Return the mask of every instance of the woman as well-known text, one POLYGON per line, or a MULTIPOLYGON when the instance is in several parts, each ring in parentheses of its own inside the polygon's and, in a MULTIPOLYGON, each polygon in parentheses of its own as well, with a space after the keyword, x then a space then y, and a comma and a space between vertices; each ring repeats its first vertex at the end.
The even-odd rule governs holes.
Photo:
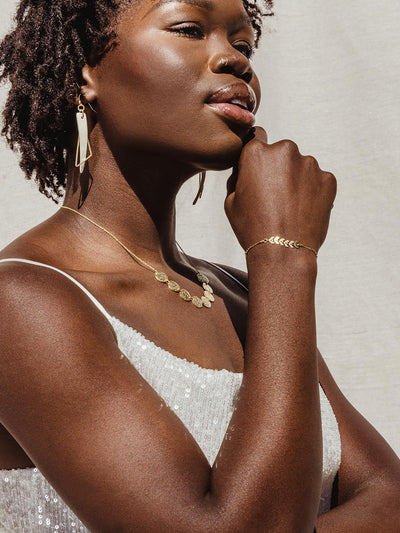
POLYGON ((249 60, 260 32, 260 11, 252 3, 233 0, 51 2, 25 0, 20 4, 16 29, 5 38, 0 51, 4 77, 11 81, 4 131, 11 145, 20 146, 21 164, 28 177, 36 176, 41 191, 58 202, 66 188, 62 208, 52 217, 18 238, 1 252, 1 372, 0 390, 2 491, 0 520, 3 531, 143 531, 206 532, 399 531, 400 463, 390 447, 342 396, 316 347, 314 296, 317 270, 316 255, 326 236, 336 188, 334 175, 321 170, 313 157, 301 155, 295 143, 287 140, 269 145, 265 130, 253 127, 261 89, 249 60), (248 274, 181 254, 175 242, 175 197, 182 184, 197 172, 235 167, 228 184, 225 211, 247 260, 248 274))

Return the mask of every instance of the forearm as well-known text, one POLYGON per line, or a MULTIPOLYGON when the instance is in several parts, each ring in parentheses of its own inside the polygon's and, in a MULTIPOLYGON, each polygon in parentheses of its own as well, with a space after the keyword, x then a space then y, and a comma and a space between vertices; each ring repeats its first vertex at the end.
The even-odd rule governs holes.
POLYGON ((318 533, 341 533, 345 531, 348 533, 375 533, 379 531, 387 533, 398 533, 400 526, 400 492, 398 488, 386 487, 378 484, 369 486, 359 492, 351 499, 328 512, 319 516, 316 523, 316 528, 318 533))
POLYGON ((233 524, 241 524, 249 531, 312 531, 319 504, 322 455, 320 410, 318 379, 314 299, 316 271, 315 258, 306 256, 304 251, 294 253, 285 249, 268 249, 265 245, 253 250, 248 257, 249 287, 249 301, 244 375, 240 394, 232 420, 212 473, 211 498, 233 518, 233 524))

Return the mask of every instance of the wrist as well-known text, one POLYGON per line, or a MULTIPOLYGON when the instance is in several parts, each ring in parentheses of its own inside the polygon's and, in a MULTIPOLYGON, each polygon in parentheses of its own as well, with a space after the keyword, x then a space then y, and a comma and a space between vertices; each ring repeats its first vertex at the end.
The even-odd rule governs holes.
POLYGON ((287 248, 283 246, 276 245, 272 245, 268 243, 262 243, 251 249, 246 255, 247 268, 248 272, 255 269, 259 269, 265 266, 270 270, 275 267, 285 271, 291 271, 295 270, 315 277, 317 273, 317 258, 310 250, 303 248, 295 249, 287 248))
POLYGON ((246 256, 250 250, 257 246, 261 244, 268 244, 282 246, 292 249, 306 249, 310 251, 318 258, 318 253, 316 249, 307 245, 296 240, 287 239, 284 237, 277 235, 272 236, 264 238, 250 245, 245 251, 246 256))

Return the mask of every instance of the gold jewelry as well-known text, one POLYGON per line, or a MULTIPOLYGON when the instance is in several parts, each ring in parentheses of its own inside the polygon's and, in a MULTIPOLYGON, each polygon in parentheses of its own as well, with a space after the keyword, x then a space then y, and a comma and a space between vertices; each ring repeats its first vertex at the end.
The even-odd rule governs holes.
POLYGON ((301 248, 305 248, 313 252, 316 257, 318 257, 318 254, 316 250, 297 241, 292 240, 288 240, 282 237, 278 236, 271 236, 271 237, 263 239, 249 246, 245 252, 246 256, 251 249, 257 245, 262 243, 266 243, 275 244, 297 249, 301 248))
POLYGON ((85 163, 91 158, 93 154, 89 140, 87 117, 85 111, 85 106, 81 100, 81 95, 79 95, 79 99, 78 112, 76 113, 76 117, 78 133, 78 139, 77 143, 75 163, 75 167, 79 167, 81 175, 83 172, 85 167, 85 163))
POLYGON ((143 265, 154 272, 156 280, 167 285, 170 290, 179 294, 180 297, 185 301, 191 301, 195 307, 200 308, 204 307, 211 308, 211 304, 215 301, 213 288, 209 284, 209 278, 203 273, 196 270, 197 278, 202 285, 203 291, 203 296, 200 297, 191 295, 186 289, 181 288, 177 282, 170 280, 167 275, 163 272, 158 271, 131 251, 114 235, 109 231, 75 209, 65 206, 61 206, 61 208, 67 209, 78 214, 109 235, 119 244, 123 247, 128 254, 143 265))
MULTIPOLYGON (((89 101, 87 101, 87 104, 93 112, 97 114, 97 112, 93 107, 89 101)), ((76 81, 75 84, 77 87, 79 91, 79 97, 78 97, 80 100, 81 92, 81 87, 76 81)))
MULTIPOLYGON (((203 289, 208 293, 207 296, 205 292, 206 298, 210 298, 210 293, 212 297, 213 298, 209 301, 214 302, 215 298, 213 296, 213 292, 214 292, 209 283, 208 277, 205 274, 198 271, 196 267, 184 251, 180 244, 175 240, 176 243, 179 248, 193 268, 196 272, 198 280, 203 283, 203 289)), ((208 304, 204 306, 208 307, 208 304)))
POLYGON ((194 200, 192 205, 195 205, 198 199, 202 197, 203 189, 204 191, 204 186, 206 175, 206 171, 203 171, 199 173, 199 189, 197 194, 194 200))
POLYGON ((221 61, 221 66, 222 68, 226 68, 229 64, 229 59, 225 57, 221 61))

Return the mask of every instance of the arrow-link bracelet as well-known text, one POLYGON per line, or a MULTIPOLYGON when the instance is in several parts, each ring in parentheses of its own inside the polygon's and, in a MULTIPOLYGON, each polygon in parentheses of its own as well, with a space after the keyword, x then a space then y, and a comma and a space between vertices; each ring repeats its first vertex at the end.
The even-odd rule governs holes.
POLYGON ((318 257, 318 254, 316 250, 297 241, 289 240, 279 236, 271 236, 271 237, 263 239, 249 246, 245 252, 246 255, 252 248, 259 244, 266 243, 274 244, 283 246, 295 249, 305 248, 313 252, 316 257, 318 257))

